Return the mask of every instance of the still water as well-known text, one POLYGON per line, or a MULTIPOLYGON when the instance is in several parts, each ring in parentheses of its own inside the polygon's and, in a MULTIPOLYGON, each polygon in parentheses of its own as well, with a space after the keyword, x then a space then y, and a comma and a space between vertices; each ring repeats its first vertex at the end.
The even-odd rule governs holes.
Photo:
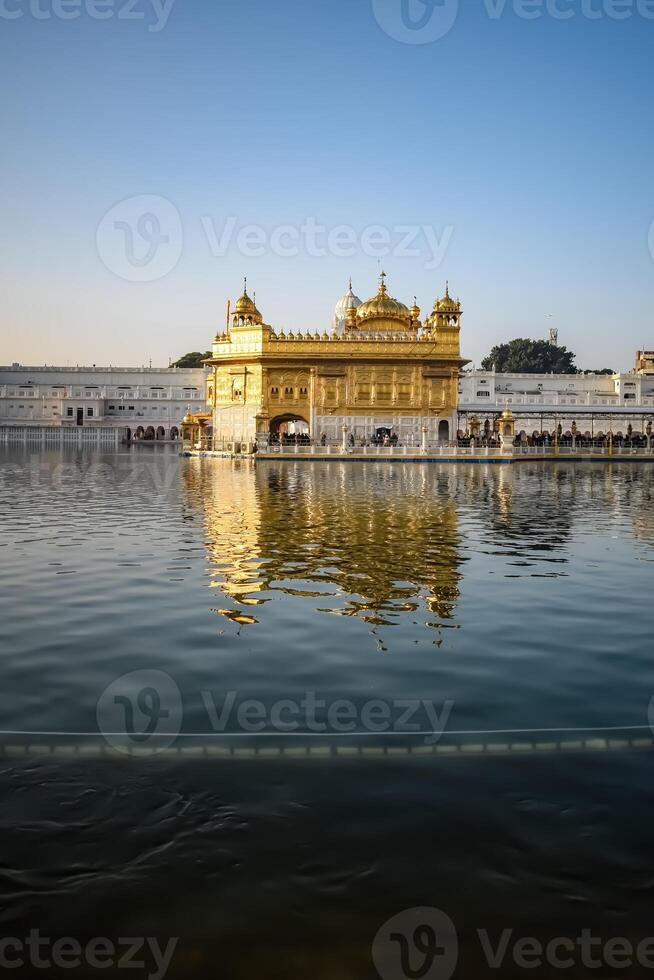
MULTIPOLYGON (((166 977, 361 978, 384 977, 561 976, 551 957, 527 970, 511 945, 521 937, 578 939, 585 927, 604 941, 626 936, 634 945, 654 934, 654 769, 646 743, 654 684, 654 466, 647 464, 422 465, 187 460, 160 446, 103 454, 4 452, 0 459, 0 726, 8 752, 0 759, 0 881, 3 936, 100 937, 176 937, 166 977), (433 956, 411 949, 412 972, 374 939, 388 919, 404 912, 398 928, 412 943, 418 907, 437 908, 451 919, 459 952, 433 956), (511 929, 500 971, 490 969, 480 930, 495 950, 511 929)), ((614 967, 582 957, 577 945, 567 976, 615 976, 614 967)), ((116 964, 100 971, 85 963, 38 972, 44 976, 123 976, 116 964)), ((654 976, 654 970, 639 961, 620 975, 654 976)), ((148 960, 129 976, 156 975, 148 960)), ((34 976, 32 964, 12 974, 34 976)))

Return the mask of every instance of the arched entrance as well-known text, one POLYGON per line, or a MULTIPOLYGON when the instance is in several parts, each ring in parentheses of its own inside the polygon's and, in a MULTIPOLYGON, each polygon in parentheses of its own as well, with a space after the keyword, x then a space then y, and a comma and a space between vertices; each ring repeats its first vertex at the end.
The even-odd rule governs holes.
POLYGON ((271 420, 269 425, 270 441, 271 444, 289 444, 294 445, 309 444, 310 440, 310 427, 306 419, 301 416, 292 414, 286 414, 275 417, 271 420))
POLYGON ((175 441, 179 440, 179 431, 177 427, 173 426, 170 431, 170 440, 175 441))
POLYGON ((155 438, 155 431, 153 426, 148 426, 146 430, 143 439, 149 441, 153 441, 155 438))
POLYGON ((145 432, 143 426, 138 426, 135 432, 134 436, 135 440, 141 440, 144 438, 145 432))
POLYGON ((157 441, 160 441, 165 439, 165 430, 163 426, 159 426, 156 431, 156 437, 157 441))
POLYGON ((449 438, 450 428, 448 420, 442 420, 439 422, 438 433, 438 437, 440 442, 449 442, 449 438))

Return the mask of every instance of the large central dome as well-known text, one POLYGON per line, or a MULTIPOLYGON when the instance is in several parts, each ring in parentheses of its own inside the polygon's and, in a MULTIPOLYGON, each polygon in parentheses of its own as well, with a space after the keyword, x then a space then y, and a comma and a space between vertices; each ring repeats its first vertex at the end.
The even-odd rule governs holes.
POLYGON ((412 317, 410 309, 398 300, 388 295, 385 280, 385 274, 383 271, 380 276, 380 285, 377 295, 360 305, 356 310, 357 326, 368 331, 408 330, 412 323, 412 317))

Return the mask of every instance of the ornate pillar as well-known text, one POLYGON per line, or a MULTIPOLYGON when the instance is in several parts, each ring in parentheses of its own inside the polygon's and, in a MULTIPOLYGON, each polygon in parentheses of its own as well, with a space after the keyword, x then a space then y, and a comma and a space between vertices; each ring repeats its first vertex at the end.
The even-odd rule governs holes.
POLYGON ((342 428, 342 449, 343 453, 347 453, 347 440, 348 426, 344 423, 341 428, 342 428))
POLYGON ((269 415, 265 412, 260 412, 255 416, 256 436, 256 441, 259 449, 268 447, 269 441, 269 415))

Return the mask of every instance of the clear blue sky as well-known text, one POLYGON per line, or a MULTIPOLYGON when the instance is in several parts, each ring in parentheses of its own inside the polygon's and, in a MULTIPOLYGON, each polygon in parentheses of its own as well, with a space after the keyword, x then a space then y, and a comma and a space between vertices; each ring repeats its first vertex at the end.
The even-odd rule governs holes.
MULTIPOLYGON (((400 1, 364 0, 175 0, 164 25, 151 0, 133 0, 136 19, 125 19, 125 0, 102 0, 110 19, 96 20, 82 0, 73 20, 54 16, 51 0, 1 0, 0 35, 2 154, 0 191, 2 362, 162 364, 189 349, 206 349, 224 318, 225 300, 238 295, 245 274, 267 321, 286 329, 325 328, 350 274, 362 299, 375 293, 379 261, 361 248, 364 229, 380 224, 391 236, 390 253, 382 258, 391 294, 429 310, 447 277, 464 304, 463 352, 477 363, 493 344, 516 336, 543 336, 556 324, 562 342, 577 352, 579 367, 630 368, 636 347, 654 345, 654 262, 647 243, 654 212, 652 111, 654 26, 629 0, 620 0, 627 19, 611 17, 609 0, 557 0, 575 16, 562 21, 544 9, 536 19, 525 19, 509 0, 500 16, 488 16, 498 0, 463 0, 451 30, 433 43, 404 43, 400 1), (147 277, 148 220, 132 242, 142 266, 125 265, 116 242, 126 244, 131 204, 102 219, 118 202, 143 195, 163 197, 181 217, 181 236, 162 214, 159 230, 177 264, 165 275, 165 248, 153 281, 131 281, 130 268, 147 277), (310 256, 301 232, 295 257, 280 255, 268 236, 282 224, 299 229, 309 219, 328 228, 351 226, 353 255, 310 256), (238 228, 258 224, 268 238, 257 256, 244 254, 234 237, 221 255, 213 254, 207 224, 219 235, 230 215, 238 228), (438 268, 426 268, 432 256, 422 232, 414 245, 420 255, 396 255, 400 226, 428 226, 449 242, 438 268), (37 18, 30 2, 53 16, 37 18), (585 13, 590 5, 601 14, 592 20, 585 13)), ((405 0, 415 21, 429 12, 422 0, 405 0)))

